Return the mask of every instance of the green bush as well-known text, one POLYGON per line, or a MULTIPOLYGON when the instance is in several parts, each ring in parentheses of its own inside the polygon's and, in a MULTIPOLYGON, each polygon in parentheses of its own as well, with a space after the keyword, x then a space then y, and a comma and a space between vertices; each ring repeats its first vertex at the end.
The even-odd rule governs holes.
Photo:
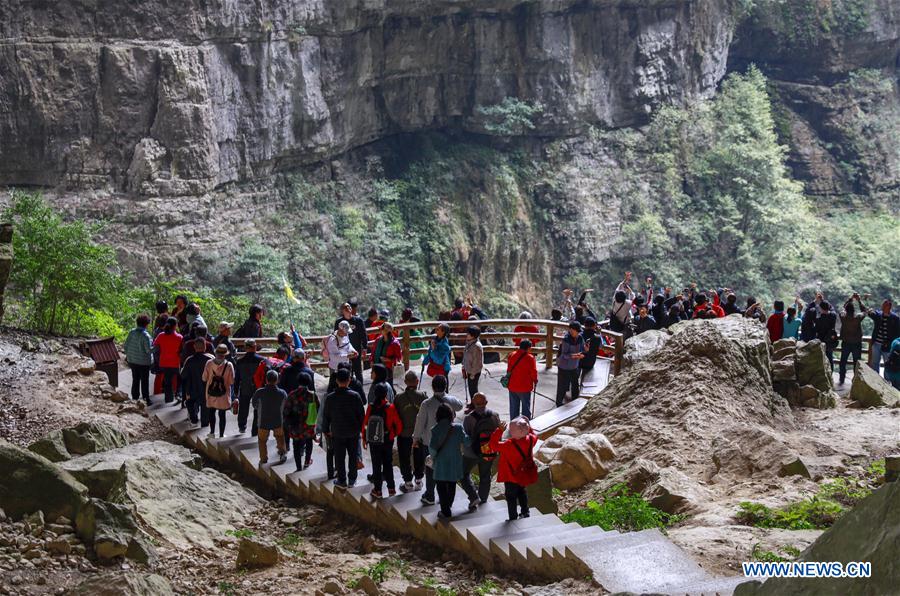
POLYGON ((475 112, 485 118, 484 128, 488 133, 503 136, 523 135, 535 128, 534 119, 543 112, 544 106, 539 102, 526 102, 514 97, 505 97, 500 103, 488 106, 478 106, 475 112))
POLYGON ((601 501, 589 501, 584 508, 574 510, 561 516, 562 521, 578 523, 583 526, 598 526, 605 530, 634 531, 653 528, 664 528, 680 521, 683 517, 666 513, 652 506, 639 495, 631 492, 625 484, 616 484, 603 493, 601 501))
POLYGON ((762 550, 759 543, 755 543, 753 547, 750 558, 755 561, 770 562, 782 562, 795 560, 800 553, 799 549, 789 545, 785 545, 778 548, 778 552, 768 551, 762 550))
POLYGON ((10 280, 11 311, 15 312, 23 327, 46 333, 69 335, 100 332, 121 336, 123 331, 115 324, 115 317, 125 308, 123 299, 126 281, 118 267, 114 249, 94 241, 101 228, 101 224, 88 224, 79 220, 65 222, 40 194, 13 190, 11 194, 11 203, 3 216, 14 224, 13 246, 15 254, 10 280))
POLYGON ((764 528, 777 528, 793 530, 812 529, 824 529, 829 527, 844 513, 844 509, 840 504, 828 499, 813 496, 807 499, 792 503, 782 508, 771 508, 760 503, 746 502, 739 503, 739 511, 737 517, 739 523, 764 528))

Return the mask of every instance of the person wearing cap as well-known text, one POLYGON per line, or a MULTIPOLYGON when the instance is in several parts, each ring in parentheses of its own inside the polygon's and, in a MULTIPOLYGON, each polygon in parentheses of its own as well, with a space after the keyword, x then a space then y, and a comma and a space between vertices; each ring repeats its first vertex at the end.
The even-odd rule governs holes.
POLYGON ((176 331, 178 320, 174 317, 168 317, 162 332, 154 340, 153 345, 157 352, 157 360, 160 373, 163 377, 164 403, 170 403, 174 402, 175 385, 181 363, 180 356, 183 340, 183 336, 176 331))
POLYGON ((405 390, 397 395, 394 400, 394 405, 400 417, 402 430, 397 439, 398 462, 403 482, 399 488, 403 493, 421 489, 425 465, 425 452, 423 448, 414 442, 413 433, 417 417, 422 404, 427 398, 424 392, 418 390, 419 381, 418 374, 412 370, 408 370, 404 376, 405 390))
POLYGON ((316 434, 316 423, 317 415, 320 405, 316 393, 308 388, 313 382, 311 375, 302 371, 299 375, 297 388, 289 393, 284 405, 283 415, 285 431, 292 442, 294 458, 297 471, 307 468, 312 464, 313 441, 316 434))
POLYGON ((585 342, 585 348, 584 357, 579 362, 579 370, 580 372, 579 385, 583 386, 585 378, 589 375, 595 366, 601 348, 606 345, 604 338, 597 327, 596 321, 592 316, 585 319, 584 329, 582 334, 585 342))
MULTIPOLYGON (((339 320, 336 324, 335 331, 327 337, 324 343, 324 350, 323 354, 328 364, 331 373, 329 379, 328 392, 333 391, 336 386, 335 374, 338 368, 341 363, 350 363, 350 360, 359 360, 359 353, 353 345, 349 336, 351 332, 351 323, 347 320, 339 320)), ((347 314, 349 312, 349 305, 345 305, 347 314)), ((355 371, 354 367, 351 363, 351 370, 355 371)), ((360 377, 358 381, 363 382, 360 377)))
POLYGON ((199 423, 203 428, 209 425, 208 411, 206 405, 206 384, 203 377, 207 364, 212 360, 213 356, 205 352, 205 339, 196 337, 194 351, 183 364, 181 371, 181 379, 187 399, 186 404, 189 420, 194 424, 199 423))
POLYGON ((223 321, 219 323, 218 334, 213 339, 212 343, 215 348, 222 343, 228 348, 229 356, 229 360, 236 363, 237 351, 235 345, 230 339, 233 329, 233 322, 223 321))
POLYGON ((529 508, 526 487, 537 482, 537 467, 533 459, 533 450, 538 438, 525 417, 517 417, 509 423, 509 439, 501 440, 508 424, 501 422, 490 438, 490 449, 499 454, 497 481, 504 483, 504 491, 507 502, 509 521, 529 517, 529 508))
MULTIPOLYGON (((366 333, 366 322, 355 313, 355 306, 348 302, 343 304, 341 308, 341 317, 336 320, 334 324, 334 332, 338 331, 342 321, 347 323, 347 331, 345 335, 349 341, 349 345, 353 348, 352 352, 358 356, 350 356, 353 374, 360 383, 363 383, 363 361, 367 356, 367 345, 368 339, 366 333)), ((329 365, 332 371, 336 369, 337 363, 332 366, 329 360, 329 365)))
POLYGON ((556 407, 562 406, 566 401, 567 393, 571 401, 579 397, 579 376, 578 363, 584 358, 585 346, 584 338, 581 333, 583 327, 576 321, 570 321, 568 332, 562 340, 558 348, 559 353, 557 362, 558 370, 558 376, 556 396, 556 407))
POLYGON ((490 451, 489 444, 490 438, 493 432, 499 425, 500 419, 497 413, 487 408, 488 400, 485 394, 477 392, 472 395, 471 408, 463 419, 463 427, 467 435, 471 438, 471 442, 463 448, 463 474, 460 484, 469 499, 469 510, 474 511, 479 505, 487 502, 490 494, 491 481, 493 474, 492 470, 495 454, 490 451), (477 491, 472 481, 471 473, 477 466, 479 481, 477 491))
POLYGON ((224 436, 227 418, 227 413, 231 406, 232 387, 234 383, 235 373, 232 363, 227 360, 228 351, 226 346, 220 344, 215 351, 214 358, 207 363, 202 376, 202 380, 206 385, 206 405, 209 411, 210 437, 215 435, 216 414, 218 415, 219 425, 219 438, 224 436))
POLYGON ((288 396, 286 392, 277 386, 279 379, 278 372, 269 369, 265 377, 265 386, 256 391, 252 399, 254 410, 258 412, 259 419, 258 440, 260 464, 268 463, 267 441, 270 433, 275 436, 279 459, 276 465, 284 464, 286 460, 286 448, 284 438, 284 428, 283 413, 284 403, 288 396))
MULTIPOLYGON (((257 352, 257 345, 255 339, 245 339, 243 344, 245 353, 237 359, 235 368, 237 379, 239 407, 238 414, 239 433, 243 434, 246 430, 253 395, 257 389, 254 379, 255 374, 264 359, 257 352)), ((255 411, 251 427, 251 436, 257 436, 257 416, 255 411)))
POLYGON ((478 325, 472 325, 467 328, 465 345, 462 360, 462 373, 467 385, 467 399, 479 392, 479 382, 484 366, 484 348, 480 341, 481 329, 478 325))
POLYGON ((507 389, 509 394, 510 418, 515 418, 522 414, 530 419, 534 415, 531 411, 531 396, 536 386, 538 379, 536 360, 530 351, 532 346, 531 341, 524 338, 520 343, 517 350, 510 355, 507 361, 507 374, 509 378, 507 389))

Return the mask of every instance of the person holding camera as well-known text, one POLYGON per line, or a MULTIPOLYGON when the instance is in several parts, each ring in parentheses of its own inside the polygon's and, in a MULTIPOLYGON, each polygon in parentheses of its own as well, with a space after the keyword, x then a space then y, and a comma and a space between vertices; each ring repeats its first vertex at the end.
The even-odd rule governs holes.
POLYGON ((860 362, 862 351, 862 341, 863 335, 862 322, 866 315, 867 309, 861 302, 860 295, 855 291, 844 305, 840 315, 841 328, 840 332, 841 354, 839 365, 839 385, 843 385, 845 381, 847 365, 850 356, 853 356, 854 366, 860 362), (854 307, 854 301, 859 308, 854 307))

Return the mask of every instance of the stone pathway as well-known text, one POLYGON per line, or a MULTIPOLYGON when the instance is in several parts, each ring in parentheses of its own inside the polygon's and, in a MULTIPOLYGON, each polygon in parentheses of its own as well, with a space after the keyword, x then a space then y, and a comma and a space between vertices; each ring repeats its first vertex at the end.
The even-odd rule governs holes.
MULTIPOLYGON (((505 501, 490 501, 471 514, 466 510, 466 498, 458 492, 452 521, 437 520, 438 507, 421 504, 419 491, 375 501, 368 496, 372 486, 365 480, 370 465, 365 451, 366 468, 361 470, 356 487, 339 491, 326 476, 324 452, 317 448, 312 467, 298 472, 291 453, 283 465, 259 464, 257 439, 237 432, 236 417, 229 413, 225 438, 217 438, 187 421, 186 412, 178 406, 163 404, 161 396, 155 396, 148 412, 181 438, 184 443, 223 465, 238 471, 244 478, 263 483, 277 493, 332 508, 386 532, 405 535, 459 552, 486 570, 504 571, 519 575, 523 572, 552 579, 591 576, 604 590, 680 594, 731 594, 735 586, 746 578, 714 578, 657 530, 623 533, 562 522, 557 516, 532 510, 530 517, 512 522, 506 520, 505 501)), ((576 415, 587 400, 577 400, 563 408, 550 410, 549 404, 537 410, 548 412, 533 422, 547 428, 576 415)), ((484 387, 493 393, 492 383, 499 385, 499 375, 492 371, 493 377, 484 387)), ((556 375, 551 371, 544 371, 540 380, 547 381, 556 375)), ((131 382, 127 369, 120 377, 122 384, 131 382)), ((540 384, 540 399, 547 403, 550 392, 545 393, 540 384)), ((499 408, 503 400, 496 398, 491 403, 499 408)), ((274 453, 274 441, 270 439, 270 452, 274 453)), ((555 381, 543 385, 555 388, 555 381)))

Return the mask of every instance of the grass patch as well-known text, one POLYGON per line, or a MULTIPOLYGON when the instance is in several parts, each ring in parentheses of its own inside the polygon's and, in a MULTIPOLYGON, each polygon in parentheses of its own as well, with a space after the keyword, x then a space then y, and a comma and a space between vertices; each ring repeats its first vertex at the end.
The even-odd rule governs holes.
POLYGON ((300 547, 303 541, 301 536, 293 532, 288 532, 282 536, 276 541, 279 546, 291 553, 298 556, 303 556, 305 553, 300 547))
POLYGON ((771 508, 763 504, 747 501, 739 503, 738 522, 747 525, 764 528, 775 528, 795 530, 828 528, 848 510, 870 495, 881 483, 884 471, 884 459, 871 462, 865 470, 862 476, 839 478, 823 482, 815 495, 779 508, 771 508))
MULTIPOLYGON (((364 576, 370 577, 376 584, 380 584, 392 574, 396 572, 405 578, 407 574, 406 570, 409 564, 404 560, 397 557, 388 557, 378 561, 367 567, 354 570, 354 573, 364 576)), ((355 589, 359 583, 359 576, 349 582, 348 586, 355 589)))
POLYGON ((601 501, 589 501, 584 508, 574 510, 561 516, 562 522, 576 522, 583 526, 598 526, 605 530, 634 531, 653 528, 664 528, 680 521, 685 517, 667 513, 652 506, 638 494, 633 493, 623 482, 609 488, 603 493, 601 501))
POLYGON ((800 550, 795 547, 788 545, 784 545, 778 548, 778 552, 762 550, 759 543, 755 543, 751 553, 751 559, 755 561, 768 562, 785 562, 794 560, 800 555, 800 550))
POLYGON ((251 529, 245 528, 241 528, 243 529, 229 530, 225 531, 226 536, 230 536, 239 539, 248 538, 252 538, 255 534, 251 529))
POLYGON ((219 593, 228 596, 235 596, 237 593, 237 586, 230 582, 222 580, 218 582, 217 587, 219 593))
POLYGON ((438 596, 458 596, 458 592, 456 589, 439 584, 434 578, 428 578, 423 581, 423 586, 434 590, 438 596))
POLYGON ((488 579, 484 579, 474 590, 474 594, 477 596, 487 596, 495 593, 499 589, 499 585, 495 581, 488 579))

